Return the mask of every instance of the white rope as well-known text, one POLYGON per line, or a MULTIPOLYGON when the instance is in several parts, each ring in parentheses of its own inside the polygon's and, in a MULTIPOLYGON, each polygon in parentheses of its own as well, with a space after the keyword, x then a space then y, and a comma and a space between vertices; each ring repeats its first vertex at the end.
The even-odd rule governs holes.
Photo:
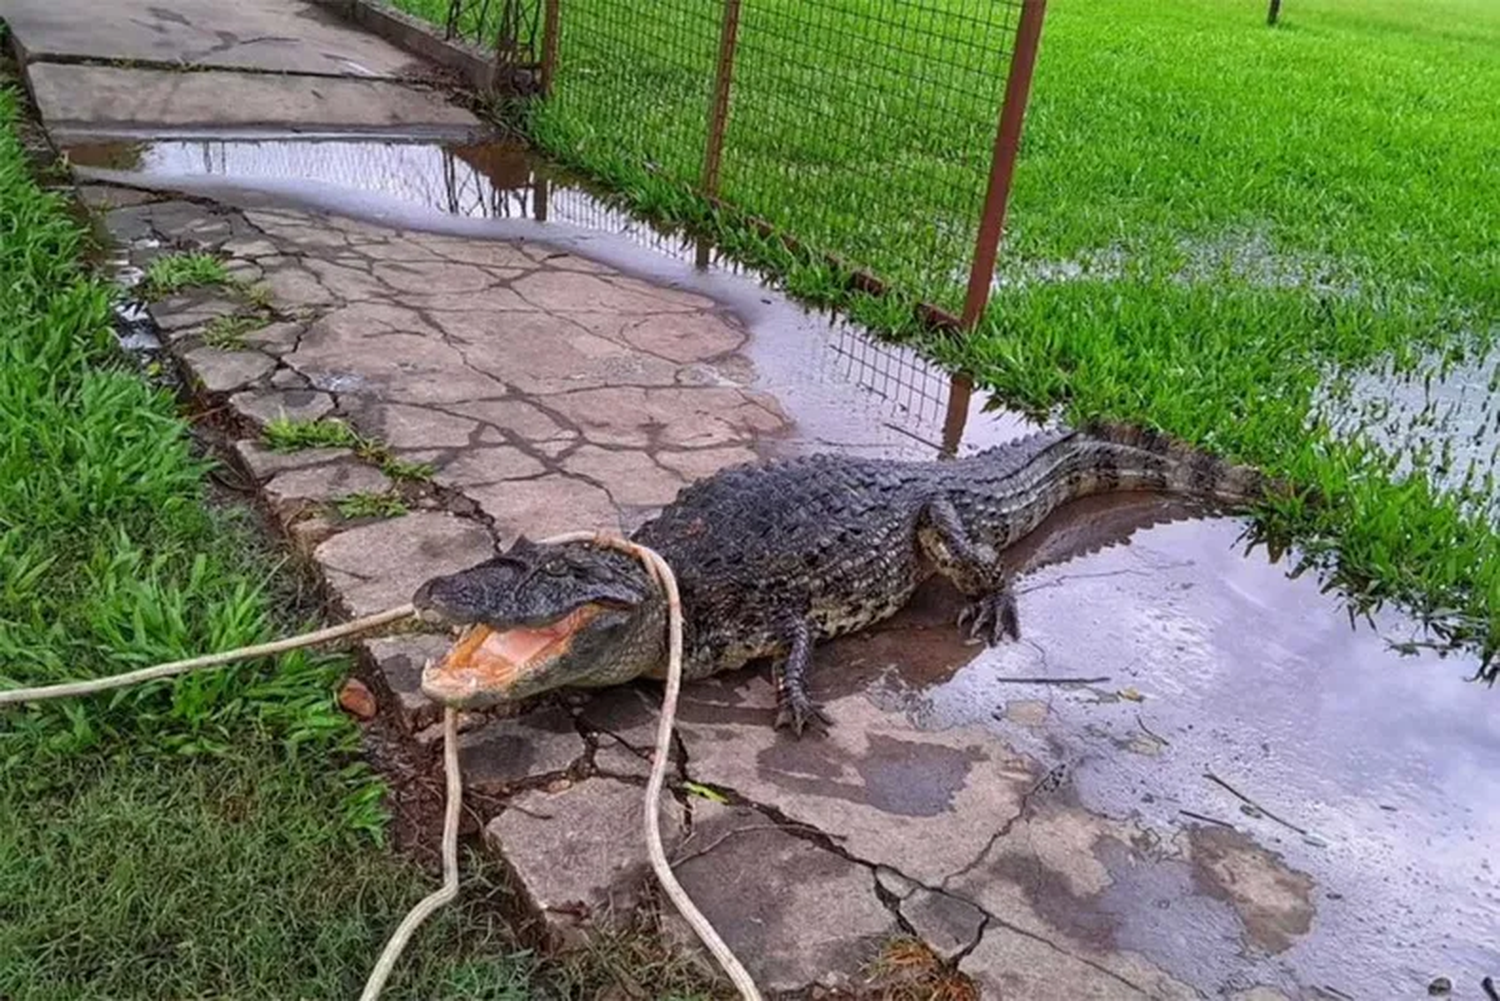
POLYGON ((680 597, 675 576, 667 562, 652 549, 601 533, 578 532, 546 539, 544 545, 575 541, 590 541, 624 551, 641 559, 667 594, 669 617, 669 652, 665 690, 657 732, 657 740, 644 805, 644 822, 648 854, 654 873, 672 902, 715 958, 746 1001, 761 1001, 761 996, 752 978, 676 879, 665 854, 659 825, 659 804, 669 758, 682 672, 682 615, 680 597))
POLYGON ((357 634, 414 615, 414 606, 408 604, 300 636, 174 662, 166 663, 110 677, 32 688, 0 690, 0 705, 30 702, 73 696, 87 695, 242 660, 264 657, 357 634))
POLYGON ((457 723, 458 713, 453 707, 446 707, 444 715, 444 756, 447 797, 441 850, 444 881, 440 888, 422 900, 411 910, 392 935, 370 975, 360 1001, 375 1001, 379 996, 395 964, 415 930, 434 912, 457 897, 459 890, 457 842, 462 792, 458 755, 457 723))
MULTIPOLYGON (((650 864, 665 892, 747 1001, 762 1001, 752 978, 678 882, 665 855, 659 825, 659 805, 669 758, 682 672, 682 610, 676 578, 667 562, 651 549, 603 533, 577 532, 546 539, 546 545, 585 540, 625 552, 641 560, 667 594, 669 623, 669 650, 664 697, 657 733, 657 742, 645 798, 644 825, 650 864)), ((32 688, 0 691, 0 706, 90 694, 242 660, 269 656, 361 633, 415 615, 414 605, 408 604, 297 637, 159 665, 111 677, 32 688)), ((388 942, 366 984, 360 1001, 375 1001, 414 931, 434 912, 458 895, 457 835, 462 793, 457 751, 457 711, 446 706, 444 718, 444 752, 447 792, 442 848, 444 885, 417 904, 407 915, 388 942)))

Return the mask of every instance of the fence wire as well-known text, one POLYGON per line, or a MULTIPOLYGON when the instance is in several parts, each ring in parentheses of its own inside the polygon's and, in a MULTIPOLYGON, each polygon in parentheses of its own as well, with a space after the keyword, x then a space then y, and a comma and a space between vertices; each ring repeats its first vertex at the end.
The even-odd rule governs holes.
POLYGON ((501 61, 521 65, 539 62, 540 58, 542 0, 390 0, 393 6, 441 28, 446 39, 465 41, 495 52, 501 61))
POLYGON ((814 251, 830 254, 954 311, 962 301, 990 169, 996 126, 1021 8, 1020 0, 559 0, 559 37, 553 92, 535 119, 540 142, 615 180, 646 173, 701 190, 721 52, 733 52, 717 194, 727 205, 763 220, 814 251), (732 47, 724 42, 726 3, 738 14, 732 47))

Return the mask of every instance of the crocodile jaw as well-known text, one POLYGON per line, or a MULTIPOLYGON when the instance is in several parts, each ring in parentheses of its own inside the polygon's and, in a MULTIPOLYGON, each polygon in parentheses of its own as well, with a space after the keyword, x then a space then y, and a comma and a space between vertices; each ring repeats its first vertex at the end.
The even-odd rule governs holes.
POLYGON ((566 683, 565 679, 553 677, 553 669, 569 654, 577 633, 600 613, 601 607, 587 603, 552 624, 498 630, 481 623, 468 626, 441 660, 431 661, 423 669, 421 690, 430 700, 455 708, 473 708, 512 702, 566 683))

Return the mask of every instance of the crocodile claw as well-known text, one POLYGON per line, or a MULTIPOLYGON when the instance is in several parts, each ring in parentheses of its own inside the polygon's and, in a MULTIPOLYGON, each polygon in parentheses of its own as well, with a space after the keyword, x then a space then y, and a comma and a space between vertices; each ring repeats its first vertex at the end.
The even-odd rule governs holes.
POLYGON ((832 725, 832 721, 819 705, 803 695, 789 694, 778 708, 774 724, 775 729, 791 728, 799 740, 808 726, 816 721, 816 728, 825 730, 832 725))
POLYGON ((998 645, 1008 636, 1019 641, 1020 635, 1017 605, 1013 594, 1008 588, 974 600, 963 609, 958 616, 957 625, 960 630, 966 630, 968 642, 983 642, 991 646, 998 645))

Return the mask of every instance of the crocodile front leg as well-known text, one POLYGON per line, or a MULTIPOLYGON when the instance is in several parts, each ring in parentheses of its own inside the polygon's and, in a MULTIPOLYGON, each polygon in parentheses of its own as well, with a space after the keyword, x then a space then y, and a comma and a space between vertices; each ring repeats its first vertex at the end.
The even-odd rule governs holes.
POLYGON ((807 673, 810 666, 813 646, 812 631, 806 620, 799 620, 788 627, 789 650, 785 658, 774 667, 777 690, 777 713, 774 726, 778 729, 790 726, 800 739, 808 723, 816 719, 826 726, 831 725, 831 720, 811 698, 807 690, 807 673))
POLYGON ((919 545, 941 573, 970 601, 957 619, 960 630, 967 627, 969 640, 983 639, 990 645, 998 645, 1007 635, 1014 639, 1020 639, 1018 612, 1009 577, 996 551, 986 543, 972 539, 949 498, 939 497, 927 502, 918 532, 919 545))

